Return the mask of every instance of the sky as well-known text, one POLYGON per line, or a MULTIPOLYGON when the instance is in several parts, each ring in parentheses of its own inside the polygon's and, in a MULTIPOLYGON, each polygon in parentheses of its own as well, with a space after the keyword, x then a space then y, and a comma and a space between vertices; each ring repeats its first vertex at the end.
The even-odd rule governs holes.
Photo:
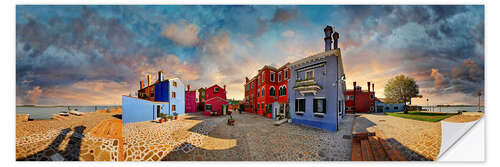
POLYGON ((252 78, 263 65, 279 66, 324 51, 323 29, 327 25, 333 26, 340 35, 339 41, 348 89, 352 88, 353 80, 365 88, 368 81, 375 83, 375 95, 380 98, 384 97, 384 86, 391 77, 402 74, 416 79, 422 98, 412 100, 414 104, 426 104, 425 100, 429 99, 431 104, 477 104, 477 91, 484 91, 484 6, 296 6, 292 5, 272 6, 126 6, 29 6, 17 5, 16 13, 16 104, 61 105, 100 105, 121 104, 121 95, 135 94, 139 87, 140 80, 146 80, 146 74, 151 74, 154 82, 160 69, 167 78, 178 77, 193 88, 208 87, 214 84, 227 86, 228 98, 243 99, 245 77, 252 78))

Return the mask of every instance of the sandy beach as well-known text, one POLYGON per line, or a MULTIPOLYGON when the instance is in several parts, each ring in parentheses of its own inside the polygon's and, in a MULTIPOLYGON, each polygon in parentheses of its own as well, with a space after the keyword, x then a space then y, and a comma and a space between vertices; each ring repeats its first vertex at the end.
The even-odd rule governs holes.
MULTIPOLYGON (((111 161, 116 161, 120 160, 119 151, 122 140, 121 133, 121 108, 119 111, 109 112, 89 112, 82 116, 69 115, 60 120, 52 119, 48 120, 16 121, 16 160, 60 160, 111 161)), ((22 117, 16 116, 16 118, 24 118, 22 117)))

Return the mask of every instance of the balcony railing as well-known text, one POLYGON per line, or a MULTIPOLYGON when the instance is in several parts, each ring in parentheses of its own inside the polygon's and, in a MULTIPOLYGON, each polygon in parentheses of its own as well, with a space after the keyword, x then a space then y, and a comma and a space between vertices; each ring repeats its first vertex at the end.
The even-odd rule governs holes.
POLYGON ((307 93, 312 93, 315 95, 316 95, 318 91, 322 89, 321 86, 317 85, 317 83, 313 80, 315 79, 307 79, 305 80, 297 80, 295 86, 292 88, 297 91, 303 95, 307 93))

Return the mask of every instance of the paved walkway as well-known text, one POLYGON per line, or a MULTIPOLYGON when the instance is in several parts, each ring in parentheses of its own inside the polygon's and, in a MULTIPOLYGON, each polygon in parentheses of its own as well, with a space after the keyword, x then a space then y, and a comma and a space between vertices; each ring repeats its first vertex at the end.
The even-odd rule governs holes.
POLYGON ((415 160, 419 161, 424 160, 435 160, 440 151, 441 139, 441 122, 430 122, 407 119, 381 114, 376 114, 362 114, 358 117, 356 117, 356 131, 365 131, 377 133, 377 136, 383 136, 385 140, 387 140, 409 160, 415 160))
POLYGON ((329 160, 351 160, 351 139, 343 139, 343 135, 351 135, 353 115, 346 116, 339 132, 331 132, 299 125, 286 123, 280 126, 273 126, 274 121, 254 114, 245 113, 241 114, 234 113, 233 117, 236 121, 235 126, 230 126, 226 124, 227 117, 207 117, 197 113, 187 115, 179 120, 161 124, 150 122, 133 123, 124 125, 125 149, 126 160, 186 160, 209 161, 213 160, 226 161, 260 161, 329 160))

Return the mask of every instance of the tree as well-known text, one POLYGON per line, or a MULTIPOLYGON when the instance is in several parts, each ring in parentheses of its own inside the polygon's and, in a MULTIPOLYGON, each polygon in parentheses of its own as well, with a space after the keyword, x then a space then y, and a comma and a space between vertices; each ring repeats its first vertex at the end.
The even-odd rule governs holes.
POLYGON ((414 79, 403 75, 401 73, 401 75, 394 76, 396 77, 390 79, 384 88, 384 93, 385 97, 391 101, 392 101, 400 103, 404 103, 405 107, 404 108, 404 113, 407 113, 406 102, 410 102, 411 98, 418 97, 422 97, 419 93, 419 87, 414 79))

